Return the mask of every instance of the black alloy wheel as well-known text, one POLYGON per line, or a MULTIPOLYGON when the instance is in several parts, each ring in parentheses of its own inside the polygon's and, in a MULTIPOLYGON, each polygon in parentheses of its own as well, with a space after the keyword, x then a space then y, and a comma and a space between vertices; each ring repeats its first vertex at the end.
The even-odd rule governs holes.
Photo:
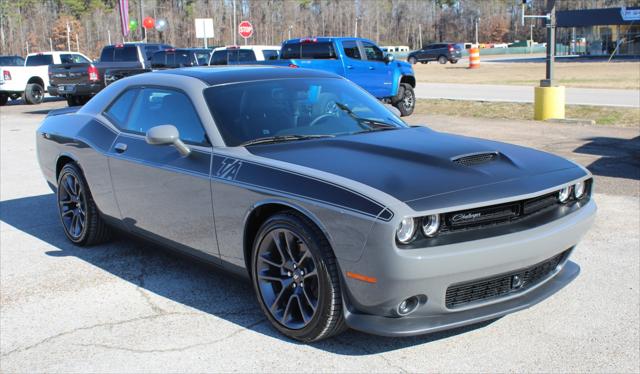
POLYGON ((278 331, 291 338, 306 342, 316 341, 339 333, 345 329, 342 301, 337 261, 329 244, 323 233, 306 217, 294 211, 285 211, 270 217, 264 222, 258 232, 253 245, 252 260, 252 279, 259 303, 268 320, 278 331))
POLYGON ((59 174, 57 190, 57 199, 58 211, 65 235, 72 242, 77 245, 86 246, 102 243, 109 239, 111 231, 100 215, 97 207, 91 195, 87 182, 79 168, 76 164, 70 162, 64 165, 59 174))
POLYGON ((59 184, 58 198, 58 202, 61 220, 66 234, 70 237, 72 241, 78 240, 86 229, 86 195, 79 181, 77 176, 71 173, 66 173, 59 184))
POLYGON ((317 309, 320 289, 318 278, 317 266, 308 248, 298 235, 286 229, 277 229, 270 232, 260 245, 257 260, 257 278, 262 298, 274 319, 287 328, 292 329, 300 329, 307 325, 313 317, 317 309))

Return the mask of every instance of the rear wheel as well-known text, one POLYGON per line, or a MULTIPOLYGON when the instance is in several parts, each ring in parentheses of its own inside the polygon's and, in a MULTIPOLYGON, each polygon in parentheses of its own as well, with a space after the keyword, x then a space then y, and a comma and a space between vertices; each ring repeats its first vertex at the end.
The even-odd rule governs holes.
POLYGON ((458 62, 458 60, 451 60, 450 63, 453 64, 457 64, 458 62))
POLYGON ((414 64, 418 63, 417 62, 417 59, 414 57, 412 56, 408 58, 408 62, 413 65, 414 64))
POLYGON ((291 338, 306 342, 316 341, 342 332, 345 328, 337 262, 329 243, 320 230, 305 217, 295 212, 284 212, 270 217, 261 227, 255 240, 252 255, 252 279, 260 306, 272 325, 283 334, 291 338))
POLYGON ((438 62, 440 64, 447 64, 445 63, 449 60, 447 60, 446 56, 441 55, 440 57, 439 55, 438 62))
POLYGON ((66 99, 67 103, 69 107, 78 106, 78 98, 75 96, 67 96, 66 99))
POLYGON ((9 96, 5 94, 0 94, 0 106, 4 106, 7 102, 9 98, 9 96))
POLYGON ((88 246, 98 244, 105 241, 109 238, 110 232, 109 228, 100 216, 96 205, 92 197, 87 183, 78 166, 72 163, 68 163, 62 168, 58 179, 57 198, 59 215, 63 228, 65 234, 70 241, 79 246, 88 246))
POLYGON ((39 104, 43 101, 44 97, 44 88, 40 84, 36 83, 27 84, 24 94, 24 99, 27 104, 39 104))
POLYGON ((412 114, 414 110, 415 106, 415 96, 413 88, 410 84, 406 83, 402 83, 400 89, 402 96, 399 101, 393 104, 400 112, 402 116, 408 116, 412 114))

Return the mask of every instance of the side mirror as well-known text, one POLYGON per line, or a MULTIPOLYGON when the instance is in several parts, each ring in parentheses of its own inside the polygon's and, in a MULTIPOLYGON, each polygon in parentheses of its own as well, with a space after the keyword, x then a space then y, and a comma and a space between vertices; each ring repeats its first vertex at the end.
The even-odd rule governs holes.
POLYGON ((146 136, 146 143, 153 145, 174 145, 181 155, 185 157, 189 155, 191 151, 188 146, 181 141, 179 137, 179 132, 175 126, 171 125, 160 125, 152 128, 147 131, 146 136))
POLYGON ((392 54, 386 53, 384 57, 384 61, 385 63, 389 63, 395 60, 394 56, 392 54))

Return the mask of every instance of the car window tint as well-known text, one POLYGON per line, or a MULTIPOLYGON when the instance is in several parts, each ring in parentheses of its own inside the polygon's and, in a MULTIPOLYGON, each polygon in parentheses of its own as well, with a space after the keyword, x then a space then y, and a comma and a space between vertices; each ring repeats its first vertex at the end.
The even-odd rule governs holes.
POLYGON ((137 94, 140 91, 137 89, 130 89, 118 97, 109 107, 104 114, 115 123, 116 126, 122 129, 124 129, 126 125, 126 121, 129 113, 137 94))
POLYGON ((106 46, 108 47, 104 47, 101 53, 100 60, 102 62, 109 62, 113 61, 114 50, 114 46, 106 46))
POLYGON ((255 54, 253 50, 241 49, 239 49, 233 53, 229 53, 229 62, 240 62, 255 61, 257 60, 255 54))
POLYGON ((263 50, 264 59, 267 60, 277 60, 279 55, 277 50, 263 50))
POLYGON ((195 53, 195 57, 197 61, 198 65, 207 65, 209 61, 210 53, 205 51, 206 52, 197 52, 195 53))
POLYGON ((227 57, 228 51, 226 50, 218 50, 220 51, 215 51, 212 56, 211 65, 226 65, 227 63, 227 57))
POLYGON ((0 66, 20 66, 24 65, 24 61, 25 60, 20 57, 16 56, 0 56, 0 66))
POLYGON ((26 66, 36 66, 49 65, 53 64, 53 56, 51 55, 31 55, 33 56, 28 56, 26 62, 26 66))
POLYGON ((341 44, 343 44, 343 49, 346 56, 350 58, 357 59, 361 59, 360 52, 358 47, 356 41, 345 41, 341 44))
POLYGON ((336 59, 336 54, 333 46, 333 42, 304 42, 302 43, 291 43, 284 46, 281 52, 281 59, 336 59))
POLYGON ((130 45, 122 47, 115 47, 113 61, 119 62, 134 61, 138 61, 137 47, 133 45, 130 45))
POLYGON ((184 142, 194 144, 207 144, 205 133, 198 116, 188 96, 183 93, 173 90, 157 88, 144 88, 140 92, 131 110, 131 113, 126 123, 125 130, 140 134, 144 134, 151 128, 156 126, 169 124, 175 126, 178 130, 181 138, 184 142))
POLYGON ((69 63, 90 63, 90 61, 78 54, 62 54, 60 55, 61 63, 65 64, 69 63))
POLYGON ((384 59, 384 54, 377 46, 372 43, 368 42, 362 42, 367 58, 367 60, 378 61, 383 61, 384 59))

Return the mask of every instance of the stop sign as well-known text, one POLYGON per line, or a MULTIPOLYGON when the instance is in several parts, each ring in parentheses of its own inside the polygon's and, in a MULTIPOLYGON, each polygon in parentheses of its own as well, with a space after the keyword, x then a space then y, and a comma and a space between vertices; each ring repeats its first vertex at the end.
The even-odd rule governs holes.
POLYGON ((246 39, 252 36, 253 32, 253 28, 252 24, 248 21, 242 21, 239 25, 238 29, 240 36, 241 36, 246 39))

